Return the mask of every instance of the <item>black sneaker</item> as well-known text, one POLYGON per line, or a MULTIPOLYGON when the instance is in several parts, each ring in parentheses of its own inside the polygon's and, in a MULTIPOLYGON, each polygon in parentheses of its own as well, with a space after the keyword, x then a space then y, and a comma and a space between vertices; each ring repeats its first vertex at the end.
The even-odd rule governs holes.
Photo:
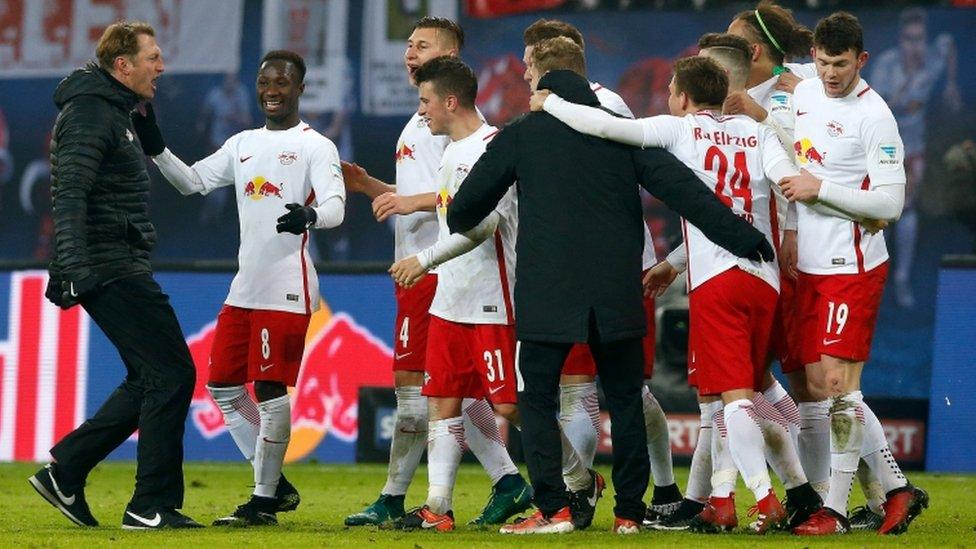
POLYGON ((675 483, 671 485, 661 487, 655 486, 651 503, 647 508, 645 516, 642 523, 643 527, 648 528, 677 511, 683 499, 679 489, 675 483))
POLYGON ((861 506, 854 509, 849 516, 849 521, 851 530, 864 530, 877 531, 884 521, 884 515, 876 513, 867 506, 861 506))
POLYGON ((796 527, 805 522, 824 505, 820 496, 812 487, 809 482, 793 488, 786 490, 786 496, 784 504, 788 519, 788 528, 791 530, 796 527))
POLYGON ((83 486, 75 488, 59 485, 57 470, 52 462, 27 479, 32 487, 46 500, 74 523, 80 526, 95 527, 99 525, 98 521, 94 518, 86 501, 83 486))
POLYGON ((582 530, 588 527, 592 522, 595 514, 597 501, 600 499, 605 488, 605 481, 603 476, 595 470, 590 469, 589 471, 592 481, 590 487, 570 493, 570 510, 574 527, 578 530, 582 530))
POLYGON ((704 510, 705 504, 691 499, 685 498, 679 504, 676 510, 669 515, 660 519, 661 520, 648 526, 655 530, 678 531, 688 530, 693 519, 704 510))
POLYGON ((152 508, 145 511, 138 511, 130 506, 126 507, 122 522, 122 528, 128 530, 184 529, 195 528, 203 528, 203 526, 175 509, 158 507, 152 508))
POLYGON ((282 474, 279 479, 275 494, 278 503, 276 512, 287 512, 294 511, 299 506, 301 499, 298 491, 282 474))
POLYGON ((234 512, 227 516, 215 520, 212 526, 233 526, 237 527, 256 526, 274 526, 278 525, 276 514, 280 501, 276 498, 263 497, 252 495, 249 501, 237 507, 234 512))

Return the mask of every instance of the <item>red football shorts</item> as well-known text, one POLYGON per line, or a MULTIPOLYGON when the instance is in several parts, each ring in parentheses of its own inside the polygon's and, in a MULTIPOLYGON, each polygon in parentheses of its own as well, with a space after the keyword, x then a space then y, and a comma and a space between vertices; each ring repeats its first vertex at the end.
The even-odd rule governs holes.
POLYGON ((689 293, 689 383, 697 386, 700 395, 710 396, 737 389, 760 389, 766 368, 769 339, 776 310, 777 293, 774 288, 759 278, 734 267, 710 279, 689 293))
POLYGON ((517 388, 515 369, 515 327, 508 325, 458 323, 431 316, 430 320, 425 381, 422 394, 431 397, 458 398, 487 398, 495 404, 517 404, 517 388))
POLYGON ((395 324, 393 370, 424 372, 430 317, 429 310, 436 290, 437 278, 436 274, 427 274, 411 288, 395 287, 395 294, 397 305, 397 314, 395 324))
POLYGON ((821 354, 852 361, 866 361, 869 357, 871 343, 888 271, 888 263, 886 262, 871 270, 857 274, 821 275, 799 274, 796 289, 796 332, 798 336, 799 358, 804 365, 821 361, 821 354))
POLYGON ((780 278, 780 292, 770 340, 770 348, 769 359, 779 360, 783 373, 790 373, 803 370, 805 364, 798 358, 798 344, 796 326, 796 280, 782 274, 780 278))
POLYGON ((250 309, 224 305, 219 313, 211 353, 209 381, 239 385, 254 381, 266 381, 279 382, 289 386, 295 386, 300 370, 304 349, 306 334, 311 315, 270 310, 250 309))
MULTIPOLYGON (((588 345, 577 342, 571 349, 567 357, 561 372, 562 375, 578 375, 593 376, 597 375, 595 362, 588 345)), ((647 332, 642 341, 644 349, 644 379, 650 379, 653 375, 656 340, 655 300, 650 297, 644 297, 644 308, 647 324, 647 332)))

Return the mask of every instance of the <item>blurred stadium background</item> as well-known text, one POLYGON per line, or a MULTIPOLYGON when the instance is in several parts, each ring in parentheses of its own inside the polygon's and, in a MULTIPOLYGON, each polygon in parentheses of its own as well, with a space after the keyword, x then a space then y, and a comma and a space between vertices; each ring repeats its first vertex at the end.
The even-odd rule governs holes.
MULTIPOLYGON (((301 52, 310 66, 303 118, 336 142, 342 158, 359 163, 380 179, 393 180, 393 151, 403 123, 416 108, 416 93, 407 83, 401 57, 414 20, 429 13, 458 19, 467 33, 462 57, 479 73, 479 106, 490 122, 501 124, 527 109, 528 89, 522 78, 522 30, 539 17, 564 19, 579 27, 585 36, 590 79, 618 91, 639 117, 665 112, 671 61, 693 53, 700 34, 725 30, 733 15, 752 3, 708 0, 362 0, 0 0, 0 411, 0 461, 43 461, 51 444, 83 420, 117 384, 124 371, 115 350, 78 307, 64 313, 44 301, 45 262, 52 239, 47 161, 49 134, 56 112, 51 96, 58 81, 90 57, 104 26, 120 18, 147 20, 155 26, 168 65, 154 104, 171 148, 186 161, 202 158, 238 130, 262 124, 252 87, 258 61, 265 50, 282 47, 301 52)), ((885 424, 896 457, 908 467, 942 471, 976 471, 976 378, 973 374, 976 329, 976 262, 973 258, 976 224, 976 149, 972 144, 976 119, 976 75, 965 62, 976 56, 976 1, 935 2, 806 0, 783 2, 811 29, 820 17, 839 8, 853 11, 864 23, 870 60, 864 75, 870 84, 874 69, 899 62, 910 41, 902 22, 908 14, 922 14, 926 68, 936 84, 906 109, 921 119, 926 173, 919 195, 919 237, 907 298, 888 288, 862 389, 885 424)), ((346 221, 338 230, 315 233, 313 250, 319 262, 324 309, 312 321, 303 372, 293 396, 294 430, 288 460, 385 461, 393 410, 390 364, 394 302, 385 268, 393 258, 392 225, 375 223, 366 198, 350 196, 346 221)), ((231 190, 204 197, 181 198, 153 168, 152 215, 160 236, 155 256, 159 282, 171 296, 198 366, 198 385, 186 431, 188 460, 239 460, 239 455, 203 385, 216 314, 225 296, 235 265, 239 229, 231 190)), ((659 302, 659 361, 654 387, 669 414, 674 455, 689 459, 697 432, 697 408, 685 385, 686 302, 679 287, 659 302)), ((644 208, 660 258, 678 240, 676 218, 647 196, 644 208)), ((136 445, 130 440, 111 457, 133 459, 136 445)), ((600 448, 608 451, 607 422, 600 448)))

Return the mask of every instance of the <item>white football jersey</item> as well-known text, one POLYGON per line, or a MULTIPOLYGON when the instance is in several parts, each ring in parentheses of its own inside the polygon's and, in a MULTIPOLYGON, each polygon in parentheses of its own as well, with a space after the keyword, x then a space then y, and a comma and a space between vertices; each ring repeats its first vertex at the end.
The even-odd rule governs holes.
MULTIPOLYGON (((511 187, 495 209, 500 217, 495 233, 471 251, 445 262, 438 267, 438 283, 430 310, 431 314, 452 322, 478 324, 514 324, 513 293, 515 278, 515 245, 517 230, 517 210, 515 188, 511 187)), ((498 129, 485 123, 470 136, 449 144, 444 152, 437 175, 439 187, 436 203, 436 213, 439 225, 439 238, 446 239, 451 234, 447 224, 447 212, 454 197, 471 169, 484 152, 488 144, 498 129)))
MULTIPOLYGON (((775 217, 769 181, 785 171, 795 173, 790 160, 773 130, 744 115, 722 116, 705 110, 681 117, 664 115, 641 119, 644 130, 644 142, 664 147, 690 168, 718 197, 738 215, 748 221, 772 243, 775 217)), ((716 275, 735 267, 760 278, 779 291, 778 265, 775 261, 761 262, 738 257, 712 242, 695 226, 682 220, 685 244, 688 257, 688 290, 693 290, 716 275)))
MULTIPOLYGON (((432 135, 425 119, 415 112, 400 134, 394 156, 396 167, 396 187, 398 195, 412 195, 438 191, 436 176, 443 153, 450 141, 449 137, 432 135)), ((438 225, 436 213, 420 211, 407 215, 395 215, 395 260, 411 256, 435 243, 438 235, 438 225)))
MULTIPOLYGON (((799 165, 821 180, 850 188, 867 190, 880 185, 905 184, 904 149, 894 117, 882 98, 862 79, 850 94, 841 98, 828 98, 819 79, 802 81, 795 90, 793 106, 796 117, 794 152, 799 165)), ((856 222, 821 214, 798 202, 798 269, 808 274, 848 274, 865 272, 885 262, 888 257, 883 231, 871 235, 856 222)))
MULTIPOLYGON (((622 116, 629 118, 634 118, 633 114, 622 98, 615 92, 605 87, 598 83, 590 82, 590 86, 602 106, 622 116)), ((649 269, 655 265, 657 261, 653 242, 653 238, 645 221, 644 224, 644 244, 642 256, 642 268, 645 270, 649 269)))
POLYGON ((319 307, 318 279, 307 249, 308 234, 276 233, 276 219, 288 212, 284 206, 289 203, 320 204, 332 196, 346 197, 338 153, 334 144, 302 121, 292 129, 274 131, 262 128, 243 131, 229 138, 218 151, 191 166, 202 180, 205 194, 216 188, 234 184, 240 228, 239 268, 232 282, 225 304, 245 308, 271 310, 310 314, 319 307))
MULTIPOLYGON (((776 75, 747 90, 750 97, 766 110, 768 114, 791 138, 794 132, 795 118, 792 107, 792 93, 774 89, 780 76, 776 75)), ((789 71, 802 79, 817 78, 816 68, 813 63, 804 64, 787 63, 783 65, 791 70, 789 71)), ((776 202, 778 225, 781 238, 783 228, 785 227, 788 201, 780 195, 776 194, 776 202)), ((792 142, 783 144, 789 151, 792 146, 792 142)))

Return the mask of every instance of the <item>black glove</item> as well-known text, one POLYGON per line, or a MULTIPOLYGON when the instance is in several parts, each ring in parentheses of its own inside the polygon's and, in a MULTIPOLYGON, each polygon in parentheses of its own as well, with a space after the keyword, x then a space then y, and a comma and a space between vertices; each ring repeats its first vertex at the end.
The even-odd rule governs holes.
POLYGON ((285 205, 289 212, 278 218, 276 229, 278 233, 287 232, 298 235, 302 234, 314 225, 317 219, 317 212, 311 207, 307 206, 303 206, 297 203, 290 203, 285 205))
POLYGON ((766 238, 763 238, 750 253, 747 258, 755 261, 766 262, 774 261, 776 257, 772 247, 766 238))
POLYGON ((61 302, 57 304, 63 309, 67 309, 79 303, 86 295, 90 295, 100 287, 100 282, 95 275, 90 275, 78 281, 69 281, 65 280, 61 282, 61 302))
POLYGON ((144 105, 144 115, 139 108, 132 111, 130 115, 133 126, 141 144, 144 154, 151 156, 156 156, 163 152, 166 147, 161 133, 157 124, 153 108, 151 103, 147 102, 144 105))
POLYGON ((45 296, 50 302, 60 307, 62 303, 62 279, 59 274, 51 273, 46 287, 45 296))

